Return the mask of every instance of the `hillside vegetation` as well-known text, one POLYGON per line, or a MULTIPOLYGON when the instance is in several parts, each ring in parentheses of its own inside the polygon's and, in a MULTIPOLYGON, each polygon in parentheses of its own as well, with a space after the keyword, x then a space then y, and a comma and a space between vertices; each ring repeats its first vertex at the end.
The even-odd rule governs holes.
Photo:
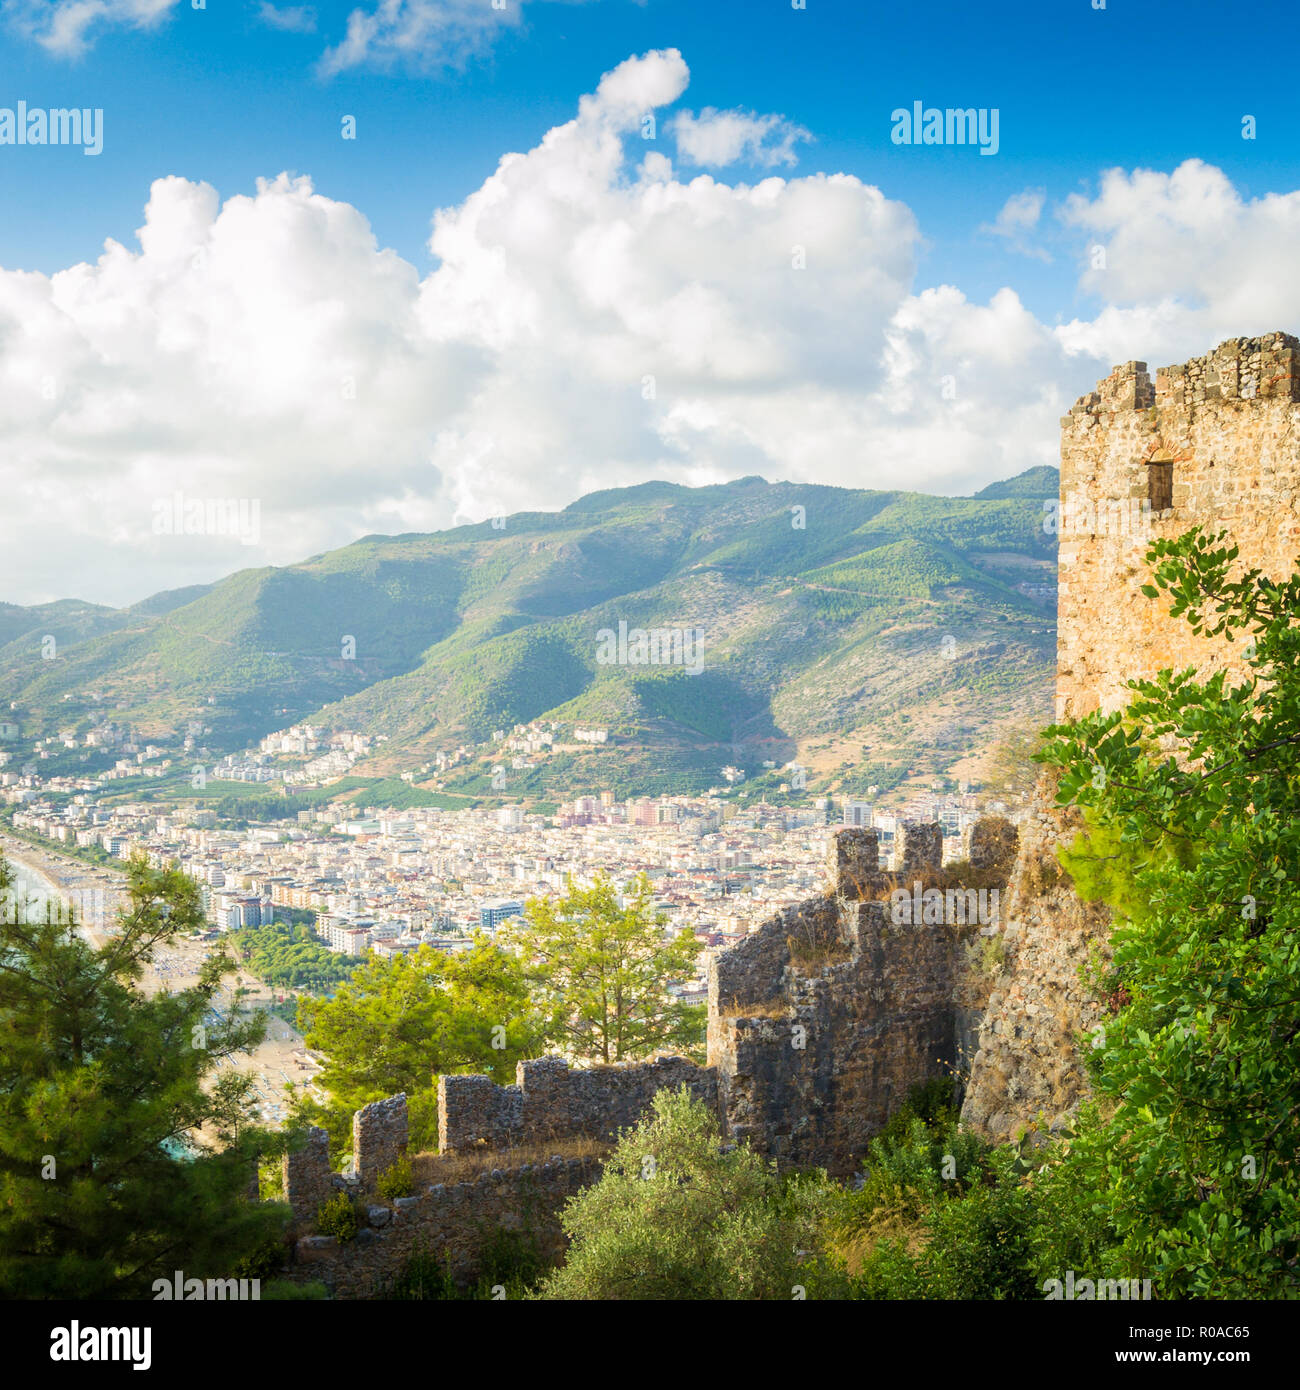
MULTIPOLYGON (((198 720, 209 751, 229 752, 302 718, 386 737, 363 775, 387 777, 438 751, 538 718, 610 728, 610 745, 557 752, 542 779, 519 769, 511 794, 564 793, 576 779, 641 765, 677 791, 717 782, 720 763, 736 762, 754 776, 798 758, 817 786, 844 791, 942 772, 972 748, 993 742, 1002 723, 1047 712, 1054 650, 1055 543, 1042 527, 1042 497, 1056 495, 1055 470, 1035 470, 972 499, 742 481, 694 489, 662 482, 592 494, 558 512, 516 514, 498 529, 487 523, 426 535, 372 536, 290 567, 243 570, 216 584, 156 596, 124 611, 74 603, 0 609, 0 699, 14 702, 25 737, 89 727, 107 717, 129 722, 148 738, 173 739, 198 720), (602 663, 600 633, 628 629, 679 628, 699 635, 702 670, 602 663)), ((476 795, 483 768, 435 790, 476 795)))

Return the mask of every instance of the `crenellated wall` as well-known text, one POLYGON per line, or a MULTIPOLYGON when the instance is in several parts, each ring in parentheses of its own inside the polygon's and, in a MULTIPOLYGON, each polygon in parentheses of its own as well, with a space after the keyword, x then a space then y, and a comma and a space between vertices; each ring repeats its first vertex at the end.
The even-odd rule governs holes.
MULTIPOLYGON (((1152 538, 1175 538, 1198 524, 1209 533, 1224 530, 1242 550, 1238 564, 1283 579, 1294 571, 1300 551, 1300 340, 1282 332, 1228 340, 1203 357, 1158 370, 1153 381, 1142 361, 1120 365, 1062 419, 1057 714, 1061 720, 1123 707, 1128 679, 1194 666, 1202 678, 1240 663, 1243 644, 1195 636, 1184 618, 1170 618, 1167 601, 1140 593, 1150 574, 1143 558, 1152 538)), ((1022 827, 1022 846, 1009 887, 1003 968, 988 995, 963 1108, 964 1120, 1001 1138, 1043 1117, 1059 1122, 1087 1091, 1077 1045, 1101 1018, 1101 1008, 1079 976, 1091 953, 1108 959, 1109 911, 1080 901, 1060 869, 1055 850, 1074 836, 1079 822, 1054 804, 1055 779, 1043 774, 1022 827)))
POLYGON ((353 1159, 355 1172, 362 1185, 367 1187, 407 1151, 408 1137, 407 1097, 403 1093, 366 1105, 353 1114, 353 1159))
POLYGON ((328 1135, 324 1129, 313 1126, 307 1130, 304 1146, 299 1150, 286 1154, 282 1160, 282 1171, 284 1194, 292 1210, 295 1224, 308 1223, 313 1220, 320 1204, 332 1196, 336 1188, 330 1159, 328 1135))
POLYGON ((481 1147, 506 1149, 564 1138, 614 1139, 621 1129, 634 1127, 648 1109, 658 1090, 685 1085, 711 1108, 717 1105, 717 1075, 712 1069, 699 1067, 685 1058, 666 1056, 644 1063, 573 1069, 563 1058, 551 1056, 517 1063, 517 1083, 503 1087, 480 1075, 443 1075, 438 1078, 439 1152, 449 1154, 481 1147))
POLYGON ((1230 339, 1205 356, 1157 371, 1154 383, 1142 361, 1120 365, 1062 419, 1059 541, 1057 717, 1063 718, 1116 708, 1127 700, 1126 680, 1192 664, 1204 675, 1240 660, 1241 644, 1195 636, 1185 621, 1168 619, 1167 605, 1154 603, 1140 593, 1149 576, 1142 557, 1152 538, 1179 536, 1197 523, 1210 530, 1225 529, 1242 550, 1241 563, 1277 578, 1291 575, 1300 544, 1300 339, 1276 332, 1259 339, 1230 339))
POLYGON ((341 1297, 373 1297, 410 1257, 418 1242, 445 1255, 457 1279, 473 1279, 493 1229, 524 1229, 543 1251, 555 1253, 563 1242, 557 1214, 568 1197, 599 1175, 600 1161, 585 1157, 519 1165, 518 1150, 579 1140, 610 1141, 642 1119, 658 1091, 685 1085, 717 1113, 725 1133, 788 1166, 822 1166, 837 1174, 856 1169, 868 1143, 914 1084, 960 1070, 967 1019, 955 997, 965 944, 981 931, 998 931, 998 900, 1018 842, 1014 826, 996 817, 973 827, 970 864, 942 866, 942 835, 934 824, 903 826, 898 871, 881 870, 876 831, 844 828, 828 846, 829 892, 777 915, 709 965, 708 1066, 675 1056, 609 1067, 574 1067, 558 1056, 518 1063, 516 1085, 500 1086, 483 1076, 442 1075, 438 1082, 440 1152, 450 1160, 460 1154, 501 1154, 501 1168, 467 1183, 430 1185, 412 1197, 381 1204, 373 1196, 374 1181, 407 1147, 406 1097, 392 1097, 361 1108, 354 1117, 354 1173, 331 1173, 325 1131, 311 1131, 307 1146, 284 1161, 285 1189, 299 1231, 290 1277, 325 1280, 341 1297), (320 1202, 339 1190, 365 1206, 365 1224, 354 1242, 309 1233, 320 1202), (965 914, 962 887, 992 903, 992 920, 982 925, 965 914))
POLYGON ((1015 828, 1000 820, 975 827, 971 855, 981 866, 942 867, 942 835, 934 824, 904 826, 898 872, 881 871, 875 830, 842 830, 833 838, 828 853, 835 891, 782 914, 710 963, 708 1059, 718 1072, 721 1110, 727 1133, 793 1167, 820 1166, 837 1175, 856 1170, 870 1141, 914 1085, 939 1075, 959 1079, 967 1021, 955 1003, 955 983, 965 964, 964 946, 982 927, 952 910, 956 886, 982 887, 992 899, 995 932, 998 897, 1016 847, 1015 828), (920 910, 922 890, 940 896, 920 910))
POLYGON ((417 1252, 435 1258, 455 1282, 464 1285, 477 1279, 504 1235, 522 1238, 543 1262, 556 1260, 565 1245, 558 1214, 571 1197, 598 1178, 601 1166, 597 1159, 555 1157, 546 1161, 486 1172, 466 1182, 428 1185, 421 1193, 387 1202, 375 1201, 365 1207, 363 1223, 354 1239, 341 1242, 336 1236, 302 1235, 296 1240, 287 1276, 298 1282, 322 1281, 334 1297, 346 1299, 384 1298, 390 1285, 417 1252))

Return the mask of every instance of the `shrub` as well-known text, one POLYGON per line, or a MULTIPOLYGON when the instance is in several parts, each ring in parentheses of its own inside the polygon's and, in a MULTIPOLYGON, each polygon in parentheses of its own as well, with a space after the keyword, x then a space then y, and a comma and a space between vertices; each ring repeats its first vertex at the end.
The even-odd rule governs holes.
POLYGON ((336 1192, 319 1206, 315 1223, 317 1232, 322 1235, 334 1235, 341 1243, 355 1239, 360 1225, 358 1214, 350 1197, 345 1192, 336 1192))
POLYGON ((384 1299, 406 1301, 465 1301, 527 1298, 536 1279, 545 1269, 535 1242, 528 1233, 497 1230, 484 1247, 479 1275, 471 1285, 459 1286, 451 1276, 446 1260, 417 1243, 410 1257, 396 1275, 383 1287, 384 1299))
POLYGON ((412 1165, 409 1158, 403 1155, 379 1175, 376 1184, 377 1193, 386 1200, 410 1195, 413 1187, 412 1165))
POLYGON ((417 1242, 410 1257, 383 1289, 384 1299, 404 1301, 441 1301, 458 1299, 461 1294, 451 1277, 445 1261, 417 1242))
POLYGON ((281 1235, 274 1233, 269 1235, 231 1268, 231 1275, 236 1278, 256 1278, 264 1281, 287 1264, 290 1251, 281 1235))
POLYGON ((685 1089, 658 1092, 651 1111, 635 1129, 624 1132, 598 1182, 577 1194, 565 1208, 561 1221, 571 1240, 565 1265, 547 1278, 539 1291, 542 1298, 610 1300, 635 1299, 791 1299, 797 1286, 822 1297, 833 1283, 834 1271, 821 1254, 820 1216, 833 1191, 822 1173, 787 1181, 746 1145, 722 1145, 715 1115, 685 1089))
POLYGON ((529 1230, 507 1230, 499 1228, 494 1231, 484 1247, 481 1262, 479 1284, 489 1288, 496 1286, 504 1287, 508 1296, 520 1296, 533 1286, 548 1269, 534 1234, 529 1230))
POLYGON ((261 1290, 261 1301, 321 1301, 329 1298, 328 1288, 318 1280, 300 1285, 286 1279, 280 1279, 264 1284, 261 1290))
POLYGON ((871 1144, 859 1189, 842 1194, 831 1206, 829 1229, 836 1248, 859 1277, 875 1253, 881 1262, 871 1275, 873 1293, 858 1292, 861 1297, 918 1297, 919 1274, 911 1270, 905 1279, 898 1271, 903 1269, 907 1251, 918 1250, 926 1238, 924 1221, 938 1203, 955 1199, 985 1178, 990 1147, 976 1135, 960 1127, 951 1108, 940 1104, 938 1088, 928 1087, 900 1112, 871 1144), (928 1123, 916 1114, 917 1109, 941 1117, 928 1123))
POLYGON ((888 1143, 898 1141, 910 1135, 914 1121, 919 1120, 927 1127, 955 1126, 958 1119, 953 1080, 948 1077, 938 1076, 912 1087, 902 1105, 890 1118, 880 1137, 888 1143))
POLYGON ((1036 1218, 1031 1193, 1014 1170, 1010 1151, 997 1150, 991 1158, 992 1182, 975 1186, 959 1198, 937 1203, 929 1212, 926 1224, 929 1236, 918 1262, 927 1297, 953 1300, 1040 1299, 1032 1231, 1036 1218))

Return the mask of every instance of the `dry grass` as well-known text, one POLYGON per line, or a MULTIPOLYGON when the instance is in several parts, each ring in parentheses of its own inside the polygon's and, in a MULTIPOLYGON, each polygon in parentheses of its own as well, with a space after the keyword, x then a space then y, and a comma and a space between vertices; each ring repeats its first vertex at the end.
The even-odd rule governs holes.
POLYGON ((842 1233, 833 1242, 833 1248, 844 1261, 847 1272, 852 1276, 859 1274, 863 1264, 881 1242, 888 1240, 901 1245, 912 1258, 916 1257, 924 1248, 930 1238, 920 1219, 888 1208, 876 1214, 868 1226, 855 1231, 842 1233))
POLYGON ((422 1191, 432 1184, 453 1184, 473 1181, 483 1174, 497 1169, 512 1170, 527 1164, 538 1165, 555 1157, 604 1159, 613 1147, 607 1140, 584 1137, 571 1137, 502 1149, 493 1149, 485 1146, 456 1154, 424 1153, 411 1157, 414 1191, 422 1191))
POLYGON ((1067 875, 1053 854, 1037 854, 1027 864, 1024 876, 1024 889, 1026 897, 1030 899, 1038 898, 1067 881, 1067 875))
POLYGON ((723 1017, 780 1019, 786 1017, 792 1007, 788 1001, 780 999, 759 1002, 744 1006, 733 1005, 723 1017))
POLYGON ((967 969, 973 973, 993 980, 1002 973, 1005 962, 1005 944, 1002 936, 998 934, 990 936, 981 936, 967 942, 964 947, 967 969))
POLYGON ((828 965, 847 961, 851 956, 851 948, 848 942, 841 938, 831 941, 821 938, 810 938, 805 935, 790 935, 787 940, 792 965, 803 970, 818 969, 828 965))

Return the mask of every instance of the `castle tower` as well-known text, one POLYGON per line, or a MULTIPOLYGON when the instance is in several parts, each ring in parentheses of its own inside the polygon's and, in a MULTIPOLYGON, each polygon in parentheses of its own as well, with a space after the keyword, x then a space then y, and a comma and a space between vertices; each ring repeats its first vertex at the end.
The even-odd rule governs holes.
POLYGON ((1153 385, 1144 362, 1119 365, 1062 419, 1058 637, 1057 718, 1078 716, 1124 703, 1126 680, 1192 664, 1205 674, 1236 661, 1241 645, 1196 638, 1183 619, 1170 620, 1166 605, 1146 599, 1139 590, 1149 579, 1143 556, 1151 538, 1178 536, 1197 523, 1210 532, 1223 529, 1241 549, 1241 564, 1276 578, 1290 576, 1300 555, 1300 339, 1276 332, 1259 339, 1229 339, 1204 357, 1158 371, 1153 385))

